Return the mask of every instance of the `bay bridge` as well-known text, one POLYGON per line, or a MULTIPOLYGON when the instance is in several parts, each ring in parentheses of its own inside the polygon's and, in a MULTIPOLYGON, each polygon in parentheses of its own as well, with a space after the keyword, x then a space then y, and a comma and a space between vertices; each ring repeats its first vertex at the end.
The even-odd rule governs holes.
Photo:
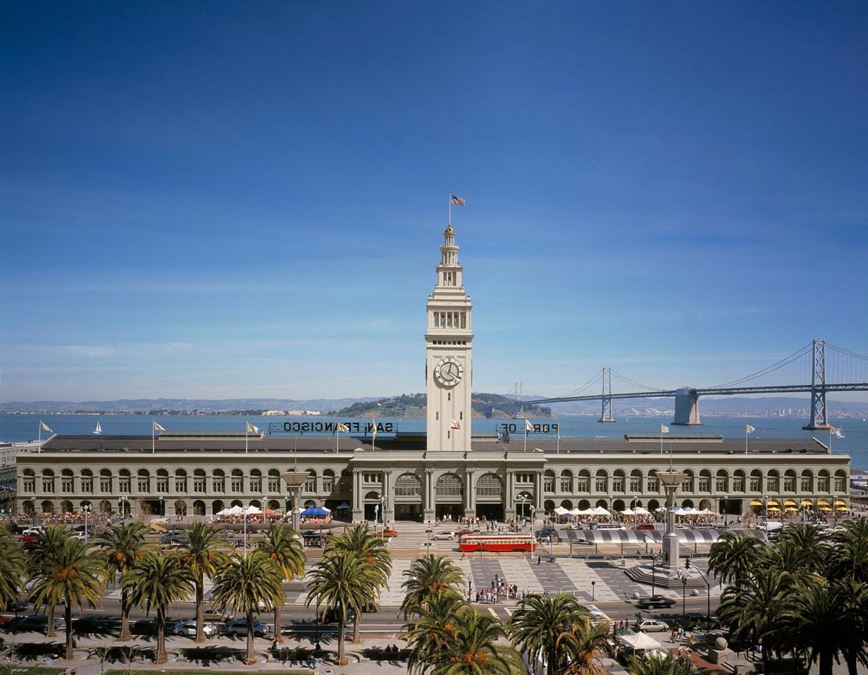
POLYGON ((811 395, 810 419, 803 429, 826 430, 831 428, 827 420, 826 395, 833 392, 868 391, 868 356, 835 346, 821 339, 815 340, 777 362, 750 374, 728 382, 705 387, 682 387, 675 389, 661 389, 640 384, 605 367, 581 387, 564 396, 523 398, 517 386, 515 393, 517 406, 601 400, 600 422, 614 422, 613 401, 621 399, 664 398, 670 397, 675 399, 674 425, 701 425, 699 398, 706 395, 733 395, 805 392, 811 395), (614 392, 612 386, 613 375, 623 385, 634 387, 634 391, 614 392), (595 386, 599 387, 599 393, 587 393, 595 386))

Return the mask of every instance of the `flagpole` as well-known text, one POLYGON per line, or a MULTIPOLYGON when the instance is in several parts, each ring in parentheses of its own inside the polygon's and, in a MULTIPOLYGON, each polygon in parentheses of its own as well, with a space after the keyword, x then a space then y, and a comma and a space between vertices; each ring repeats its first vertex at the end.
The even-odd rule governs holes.
MULTIPOLYGON (((41 436, 42 424, 42 420, 40 420, 38 424, 38 441, 40 445, 40 449, 41 447, 41 436)), ((831 435, 830 437, 830 443, 831 441, 831 435)))
POLYGON ((249 428, 249 422, 247 419, 245 422, 245 454, 249 453, 248 452, 248 448, 249 428))
POLYGON ((660 428, 660 453, 662 457, 664 453, 663 450, 663 425, 661 425, 660 428))
POLYGON ((748 434, 747 425, 745 428, 745 454, 748 455, 748 434))
POLYGON ((339 452, 339 429, 336 428, 335 432, 336 442, 336 454, 340 453, 339 452))
POLYGON ((528 434, 527 425, 527 421, 525 420, 524 441, 524 447, 523 451, 526 452, 527 448, 527 438, 528 434))
POLYGON ((451 225, 451 207, 452 205, 451 192, 448 196, 448 225, 451 225))
POLYGON ((560 440, 560 429, 559 424, 558 422, 557 431, 557 443, 556 454, 559 454, 560 440))
POLYGON ((152 418, 152 454, 155 454, 155 430, 154 421, 152 418))

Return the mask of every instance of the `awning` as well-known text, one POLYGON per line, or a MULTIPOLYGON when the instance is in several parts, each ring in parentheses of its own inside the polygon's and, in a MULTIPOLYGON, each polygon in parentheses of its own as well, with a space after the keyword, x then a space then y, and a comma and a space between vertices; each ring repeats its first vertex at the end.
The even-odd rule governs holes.
POLYGON ((786 499, 788 500, 785 500, 784 505, 788 507, 793 507, 797 506, 797 504, 794 500, 790 499, 786 499))
POLYGON ((828 507, 829 506, 829 502, 826 500, 819 500, 818 503, 819 506, 824 506, 828 507))
POLYGON ((845 506, 837 506, 836 509, 839 512, 847 512, 848 510, 849 509, 845 506))
POLYGON ((770 511, 779 512, 781 509, 779 507, 775 506, 769 506, 768 509, 770 511))
POLYGON ((757 506, 763 506, 763 502, 758 499, 754 499, 750 502, 750 506, 754 507, 757 506))
POLYGON ((768 502, 768 504, 771 508, 772 506, 776 507, 779 506, 779 502, 777 500, 773 499, 769 499, 768 502))
POLYGON ((629 634, 623 634, 619 636, 620 640, 635 650, 640 650, 661 649, 662 647, 661 643, 645 633, 639 632, 631 635, 629 634))
POLYGON ((804 506, 813 506, 813 501, 810 499, 802 499, 801 501, 801 505, 804 506))
POLYGON ((830 512, 833 510, 828 506, 821 506, 817 509, 820 511, 826 512, 830 512))
POLYGON ((798 511, 798 508, 794 506, 786 506, 785 509, 786 512, 794 512, 798 511))
POLYGON ((835 502, 835 505, 838 506, 847 506, 846 501, 839 499, 838 498, 835 502))

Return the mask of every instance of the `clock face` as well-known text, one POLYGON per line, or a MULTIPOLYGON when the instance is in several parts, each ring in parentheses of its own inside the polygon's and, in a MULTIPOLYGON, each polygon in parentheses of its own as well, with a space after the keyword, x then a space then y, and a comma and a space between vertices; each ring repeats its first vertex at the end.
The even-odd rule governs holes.
POLYGON ((450 388, 455 386, 460 382, 463 375, 463 367, 460 361, 453 357, 443 357, 437 364, 434 369, 434 378, 443 388, 450 388))

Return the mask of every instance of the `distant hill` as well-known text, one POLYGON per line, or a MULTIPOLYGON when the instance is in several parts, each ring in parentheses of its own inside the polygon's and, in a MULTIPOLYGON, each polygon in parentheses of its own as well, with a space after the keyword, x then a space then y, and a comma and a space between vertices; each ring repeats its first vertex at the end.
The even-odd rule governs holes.
POLYGON ((237 413, 257 414, 266 410, 314 410, 323 411, 346 406, 359 401, 374 400, 374 397, 365 398, 311 399, 285 399, 271 398, 225 399, 220 400, 163 398, 157 399, 125 399, 110 401, 86 401, 74 402, 60 401, 12 402, 0 403, 0 411, 8 412, 61 413, 93 412, 139 414, 200 414, 237 413))
MULTIPOLYGON (((332 410, 327 414, 331 416, 354 417, 366 417, 375 415, 389 417, 422 418, 426 413, 426 394, 419 393, 357 402, 338 410, 332 410)), ((498 394, 474 393, 471 402, 474 417, 485 418, 500 418, 511 417, 517 412, 514 400, 498 394)), ((551 416, 551 409, 537 406, 526 406, 525 411, 528 416, 541 417, 551 416)))

